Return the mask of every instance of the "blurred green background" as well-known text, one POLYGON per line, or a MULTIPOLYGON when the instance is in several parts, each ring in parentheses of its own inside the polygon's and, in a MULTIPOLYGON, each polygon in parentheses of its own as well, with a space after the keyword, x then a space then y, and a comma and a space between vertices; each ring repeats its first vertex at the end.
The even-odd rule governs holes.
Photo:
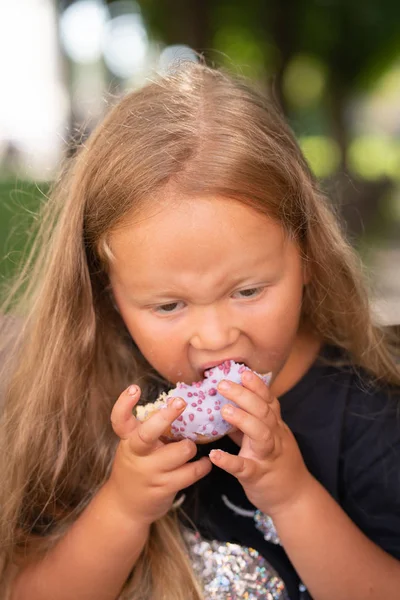
POLYGON ((82 143, 112 102, 126 91, 140 85, 155 71, 165 71, 173 60, 182 59, 196 60, 199 52, 209 64, 224 67, 247 76, 272 93, 281 105, 315 174, 343 215, 350 240, 357 246, 368 268, 377 312, 386 322, 400 322, 400 2, 395 0, 249 0, 240 3, 229 0, 81 0, 54 2, 50 0, 3 0, 0 9, 0 60, 6 71, 3 98, 0 103, 0 276, 4 282, 10 277, 29 238, 29 224, 35 221, 35 211, 42 201, 62 159, 82 143))

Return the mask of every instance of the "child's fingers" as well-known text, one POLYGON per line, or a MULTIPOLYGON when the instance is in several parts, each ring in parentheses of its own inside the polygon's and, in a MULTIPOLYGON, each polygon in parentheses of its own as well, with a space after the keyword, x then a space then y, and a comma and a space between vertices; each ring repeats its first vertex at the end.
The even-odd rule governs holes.
POLYGON ((137 422, 132 412, 134 406, 136 405, 140 398, 140 388, 135 385, 131 385, 122 393, 114 405, 111 414, 111 422, 115 433, 122 439, 127 439, 137 426, 137 422))
POLYGON ((196 444, 190 440, 186 439, 178 442, 173 442, 161 447, 155 451, 154 457, 157 461, 158 466, 162 471, 167 472, 174 470, 183 465, 196 456, 197 450, 196 444))
POLYGON ((182 412, 186 406, 186 402, 181 398, 174 398, 166 407, 158 410, 145 421, 141 423, 134 429, 132 434, 129 438, 129 444, 132 451, 139 456, 144 456, 153 451, 156 444, 165 431, 182 412))
MULTIPOLYGON (((277 417, 276 413, 272 408, 272 402, 268 402, 259 396, 254 392, 236 383, 229 382, 229 388, 223 391, 224 396, 235 403, 239 409, 233 407, 229 404, 224 405, 221 411, 224 417, 226 416, 228 421, 236 426, 238 423, 231 420, 231 415, 237 418, 242 417, 244 418, 243 411, 250 417, 254 417, 249 422, 255 426, 254 418, 259 425, 264 424, 271 428, 275 427, 277 422, 277 417)), ((237 427, 246 434, 247 432, 240 426, 237 427)))
POLYGON ((260 420, 242 409, 227 404, 221 408, 221 413, 224 419, 236 427, 246 435, 251 440, 251 448, 261 459, 274 451, 277 436, 275 435, 276 429, 276 419, 273 411, 269 409, 270 415, 263 421, 260 420))
POLYGON ((202 457, 201 459, 184 465, 183 466, 168 474, 168 484, 172 490, 178 491, 187 488, 208 474, 212 470, 212 465, 208 457, 202 457))
POLYGON ((245 371, 242 375, 242 385, 259 396, 261 398, 265 400, 274 412, 277 418, 280 418, 281 415, 280 410, 280 404, 277 398, 271 394, 269 387, 264 383, 261 378, 254 373, 250 371, 245 371))
POLYGON ((251 371, 244 371, 241 377, 241 381, 243 386, 253 392, 261 398, 267 402, 272 402, 273 398, 268 387, 264 381, 257 375, 251 371))
POLYGON ((268 390, 265 385, 265 390, 262 397, 253 391, 239 384, 225 380, 218 385, 218 389, 224 397, 232 401, 245 411, 252 415, 260 421, 264 421, 272 410, 269 403, 270 397, 268 390))
POLYGON ((255 472, 257 467, 254 461, 240 456, 233 455, 218 449, 210 451, 210 458, 211 462, 242 481, 248 480, 252 478, 255 472))
POLYGON ((234 443, 240 447, 242 446, 243 437, 244 433, 240 431, 236 429, 227 435, 234 441, 234 443))

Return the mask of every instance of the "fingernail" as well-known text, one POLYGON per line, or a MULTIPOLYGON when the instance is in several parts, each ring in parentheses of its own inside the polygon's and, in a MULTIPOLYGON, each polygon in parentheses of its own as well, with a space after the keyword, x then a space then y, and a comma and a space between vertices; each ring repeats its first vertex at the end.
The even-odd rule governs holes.
POLYGON ((178 398, 174 400, 173 404, 174 408, 181 409, 185 407, 186 406, 186 402, 182 399, 180 398, 178 398))
POLYGON ((250 381, 253 379, 253 373, 250 371, 245 371, 242 376, 242 380, 244 378, 245 380, 250 381))
POLYGON ((226 380, 222 380, 218 385, 218 388, 222 390, 227 390, 231 387, 231 383, 226 380))
POLYGON ((221 459, 222 455, 222 451, 218 449, 214 449, 210 451, 209 456, 211 458, 214 460, 218 461, 221 459))
POLYGON ((139 389, 137 385, 130 385, 127 390, 129 395, 131 396, 135 396, 137 393, 139 389))
POLYGON ((228 404, 224 406, 223 405, 222 410, 223 414, 231 416, 231 414, 232 416, 234 411, 232 406, 228 404))

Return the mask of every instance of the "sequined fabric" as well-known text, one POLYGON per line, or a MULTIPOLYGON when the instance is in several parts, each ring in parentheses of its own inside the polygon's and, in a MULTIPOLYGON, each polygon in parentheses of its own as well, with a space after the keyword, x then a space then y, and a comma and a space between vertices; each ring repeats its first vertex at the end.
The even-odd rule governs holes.
POLYGON ((183 534, 193 566, 195 572, 203 587, 205 600, 289 600, 285 589, 285 585, 271 565, 254 549, 241 546, 237 544, 214 541, 205 541, 199 534, 184 529, 183 534))
POLYGON ((264 540, 280 546, 280 539, 278 535, 272 518, 268 515, 258 510, 253 511, 244 509, 230 501, 226 495, 221 495, 221 499, 227 507, 235 513, 243 517, 249 517, 253 518, 256 527, 264 536, 264 540))
POLYGON ((254 515, 254 520, 256 528, 263 533, 265 540, 277 545, 281 543, 274 524, 272 518, 261 511, 257 510, 254 515))

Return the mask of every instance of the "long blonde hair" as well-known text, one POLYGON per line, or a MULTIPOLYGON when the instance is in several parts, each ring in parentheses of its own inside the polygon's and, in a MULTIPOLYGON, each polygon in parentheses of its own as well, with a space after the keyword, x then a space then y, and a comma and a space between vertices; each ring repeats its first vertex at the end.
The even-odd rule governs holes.
MULTIPOLYGON (((339 345, 348 352, 354 364, 363 367, 377 380, 400 385, 400 373, 395 363, 398 349, 383 329, 373 322, 360 260, 344 238, 336 216, 314 180, 290 130, 272 103, 241 80, 199 64, 188 64, 126 96, 111 111, 63 171, 44 207, 36 243, 2 310, 15 315, 2 326, 6 357, 2 380, 5 384, 0 437, 1 557, 5 567, 47 549, 60 538, 108 476, 117 441, 110 424, 110 410, 123 388, 134 381, 142 386, 145 398, 151 398, 158 378, 136 348, 112 302, 107 274, 108 234, 135 211, 152 202, 167 184, 183 194, 215 194, 240 201, 277 220, 298 243, 313 275, 304 292, 302 321, 326 342, 339 345), (6 329, 13 319, 19 332, 8 335, 6 329)), ((201 595, 187 559, 174 513, 154 524, 149 541, 120 597, 129 599, 198 600, 201 595)))

